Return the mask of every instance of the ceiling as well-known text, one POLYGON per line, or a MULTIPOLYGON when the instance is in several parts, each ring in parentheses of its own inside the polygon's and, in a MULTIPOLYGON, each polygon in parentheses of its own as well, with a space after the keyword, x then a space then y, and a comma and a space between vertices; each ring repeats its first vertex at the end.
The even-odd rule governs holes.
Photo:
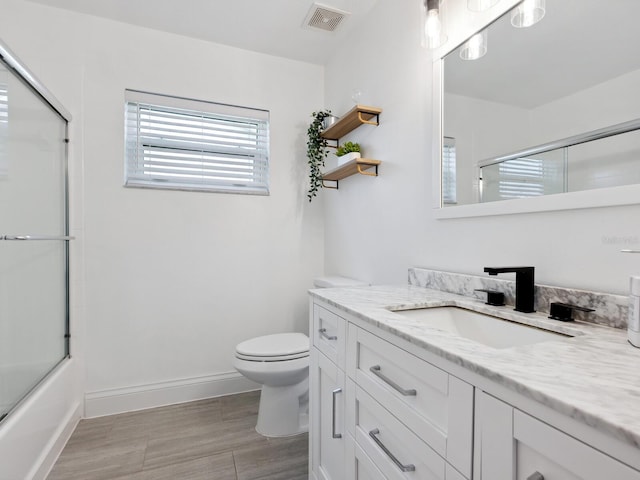
POLYGON ((637 24, 640 13, 640 0, 547 0, 546 16, 537 24, 529 28, 518 29, 511 26, 509 13, 488 27, 488 53, 478 60, 466 61, 460 59, 458 49, 445 58, 445 91, 489 101, 528 108, 534 108, 640 68, 640 57, 638 53, 640 34, 637 24))
POLYGON ((333 33, 302 26, 314 0, 101 0, 28 0, 36 3, 106 18, 126 23, 282 57, 323 65, 354 28, 365 20, 367 14, 379 0, 320 0, 323 5, 350 12, 333 33))

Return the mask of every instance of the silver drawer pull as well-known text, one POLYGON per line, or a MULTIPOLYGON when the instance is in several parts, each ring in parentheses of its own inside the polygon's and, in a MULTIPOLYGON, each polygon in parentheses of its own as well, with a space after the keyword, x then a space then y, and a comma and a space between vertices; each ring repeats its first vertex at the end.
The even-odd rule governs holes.
POLYGON ((334 335, 329 335, 325 332, 327 332, 326 328, 320 328, 318 331, 322 337, 323 337, 328 340, 337 340, 338 337, 334 335))
POLYGON ((342 388, 338 388, 332 391, 332 438, 337 439, 338 439, 342 438, 342 434, 338 433, 336 433, 336 426, 335 428, 336 420, 336 396, 337 394, 342 392, 342 388))
POLYGON ((375 365, 369 368, 371 372, 404 396, 413 396, 417 395, 417 391, 414 389, 405 389, 401 387, 396 383, 384 375, 380 372, 381 368, 380 365, 375 365))
POLYGON ((389 450, 380 440, 377 436, 380 432, 377 428, 370 431, 369 435, 374 441, 384 452, 402 472, 410 472, 415 471, 415 466, 412 464, 405 465, 400 462, 389 450))
POLYGON ((527 480, 544 480, 544 476, 538 472, 537 471, 528 477, 527 476, 527 480))
POLYGON ((27 241, 31 240, 42 241, 54 240, 67 241, 76 239, 72 236, 61 236, 39 235, 3 235, 5 236, 0 236, 0 240, 11 241, 27 241))

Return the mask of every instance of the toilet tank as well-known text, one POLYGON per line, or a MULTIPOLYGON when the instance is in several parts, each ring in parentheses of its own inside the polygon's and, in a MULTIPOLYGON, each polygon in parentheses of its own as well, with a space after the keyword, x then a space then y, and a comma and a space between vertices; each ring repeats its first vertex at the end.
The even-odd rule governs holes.
POLYGON ((314 278, 314 286, 318 288, 324 288, 347 287, 368 286, 369 284, 365 282, 345 277, 335 276, 326 276, 322 277, 314 278))

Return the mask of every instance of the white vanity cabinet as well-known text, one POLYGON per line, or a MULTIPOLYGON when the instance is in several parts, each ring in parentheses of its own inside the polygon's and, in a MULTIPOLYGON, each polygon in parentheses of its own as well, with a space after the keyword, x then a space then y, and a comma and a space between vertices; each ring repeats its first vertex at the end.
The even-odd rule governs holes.
POLYGON ((604 479, 627 480, 640 480, 639 472, 577 439, 485 393, 478 391, 476 405, 476 462, 474 479, 481 480, 600 480, 604 479))
POLYGON ((384 339, 349 321, 349 315, 338 315, 336 309, 328 305, 312 303, 311 325, 313 342, 310 375, 311 399, 310 475, 312 479, 352 480, 377 479, 465 480, 471 478, 473 435, 473 387, 392 343, 394 336, 384 339))
POLYGON ((346 447, 345 416, 345 379, 344 366, 346 323, 344 319, 327 309, 312 303, 310 324, 312 343, 310 355, 310 478, 317 480, 343 480, 345 476, 345 451, 346 447))
POLYGON ((316 299, 311 305, 312 348, 310 377, 311 387, 311 478, 315 480, 400 480, 404 479, 443 480, 640 480, 640 452, 634 444, 622 441, 584 422, 566 415, 483 375, 440 357, 406 339, 388 332, 369 322, 316 299))

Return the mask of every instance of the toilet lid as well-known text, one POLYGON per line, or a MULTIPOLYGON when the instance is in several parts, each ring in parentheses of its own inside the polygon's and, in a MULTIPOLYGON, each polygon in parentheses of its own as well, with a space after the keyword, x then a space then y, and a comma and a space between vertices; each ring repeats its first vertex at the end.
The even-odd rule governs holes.
POLYGON ((301 354, 308 353, 309 349, 309 338, 305 335, 301 333, 284 333, 280 334, 268 335, 254 338, 240 343, 236 348, 236 352, 241 356, 266 358, 277 357, 301 356, 301 354))

